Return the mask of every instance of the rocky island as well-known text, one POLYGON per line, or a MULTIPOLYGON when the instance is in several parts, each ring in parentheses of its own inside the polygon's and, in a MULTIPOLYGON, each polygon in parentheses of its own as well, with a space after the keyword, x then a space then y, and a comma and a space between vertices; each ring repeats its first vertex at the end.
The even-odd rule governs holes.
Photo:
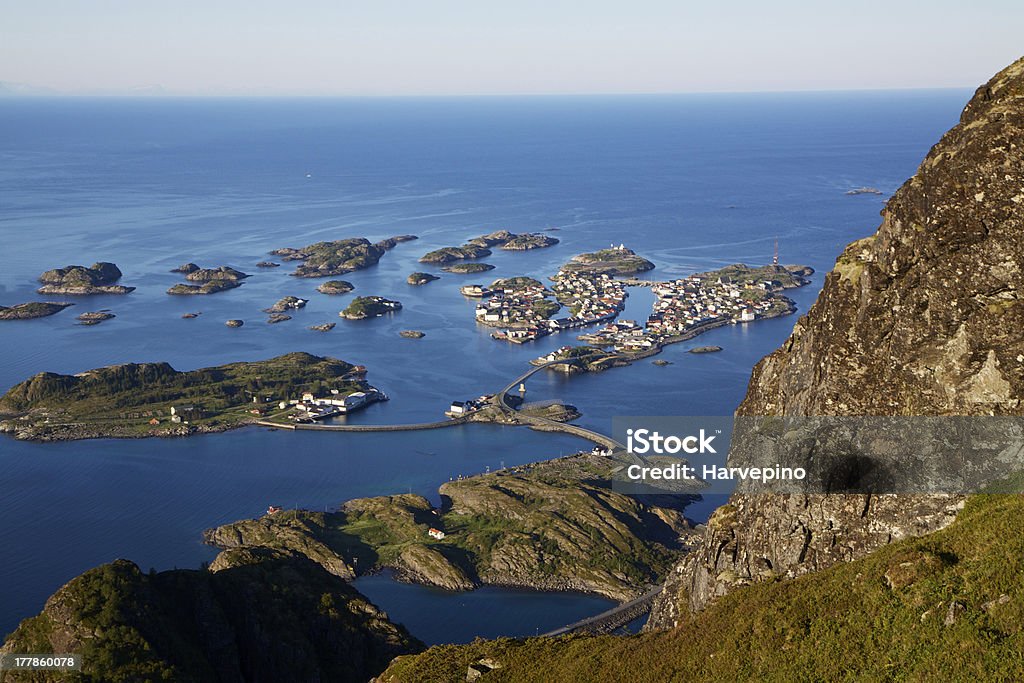
POLYGON ((262 311, 266 313, 282 313, 289 310, 298 310, 305 307, 308 301, 294 296, 286 296, 279 300, 272 306, 262 311))
POLYGON ((444 264, 460 260, 482 258, 492 254, 491 247, 498 246, 504 250, 521 251, 547 247, 557 244, 559 240, 553 237, 537 233, 522 234, 518 235, 505 230, 501 230, 470 239, 464 245, 457 247, 446 247, 429 252, 419 259, 421 263, 444 264))
POLYGON ((40 294, 79 295, 114 294, 128 294, 136 288, 113 284, 122 277, 122 272, 115 264, 107 262, 98 262, 89 267, 78 265, 72 265, 44 272, 38 279, 44 285, 37 290, 40 294))
POLYGON ((304 278, 315 278, 341 275, 370 267, 377 264, 384 253, 399 243, 416 237, 414 236, 397 236, 374 243, 365 238, 352 238, 340 240, 319 242, 300 248, 283 248, 272 251, 271 254, 279 256, 288 261, 302 261, 291 275, 304 278))
POLYGON ((302 353, 292 353, 264 361, 236 363, 190 371, 177 371, 166 363, 127 364, 101 368, 74 375, 41 373, 13 387, 0 398, 0 431, 20 439, 46 441, 107 437, 176 436, 202 432, 216 432, 250 424, 276 409, 280 400, 299 399, 304 392, 321 390, 328 387, 351 393, 369 388, 356 366, 335 359, 302 353))
POLYGON ((408 276, 407 281, 408 284, 416 286, 421 286, 440 279, 439 277, 428 273, 420 272, 414 272, 408 276))
POLYGON ((485 247, 471 244, 467 244, 460 247, 446 247, 429 252, 419 259, 420 263, 439 264, 445 264, 460 260, 482 258, 492 254, 491 250, 485 247))
POLYGON ((399 332, 400 336, 404 338, 415 339, 420 339, 426 336, 424 332, 416 330, 403 330, 399 332))
POLYGON ((63 302, 26 302, 8 307, 0 306, 0 320, 23 320, 50 316, 55 314, 74 304, 63 302))
POLYGON ((455 263, 442 268, 443 271, 454 274, 476 274, 492 270, 496 267, 490 264, 478 263, 455 263))
POLYGON ((114 313, 104 310, 105 311, 87 312, 83 313, 77 316, 78 324, 86 326, 93 326, 116 317, 114 313))
POLYGON ((173 295, 207 295, 239 287, 248 275, 238 270, 228 266, 221 266, 214 268, 201 268, 192 262, 176 268, 173 272, 183 273, 190 282, 203 283, 199 285, 185 284, 177 284, 168 289, 167 293, 173 295))
POLYGON ((373 317, 377 317, 400 310, 403 306, 400 302, 377 296, 356 297, 339 315, 347 320, 360 320, 373 317))
POLYGON ((354 285, 349 282, 341 280, 331 280, 321 284, 317 288, 318 292, 329 295, 341 295, 346 294, 354 290, 354 285))
MULTIPOLYGON (((484 584, 596 593, 621 601, 635 597, 660 576, 679 550, 679 537, 691 531, 680 510, 685 499, 666 497, 657 508, 608 489, 609 459, 586 453, 449 482, 439 489, 446 506, 438 511, 422 496, 408 494, 351 500, 337 512, 283 511, 209 530, 205 541, 223 549, 265 549, 305 556, 336 576, 348 579, 384 568, 392 568, 401 579, 452 590, 469 590, 484 584)), ((212 567, 219 570, 231 565, 219 557, 212 567)))
POLYGON ((527 234, 514 235, 502 244, 500 249, 512 251, 523 251, 549 247, 558 244, 559 240, 551 236, 537 233, 529 233, 527 234))
POLYGON ((586 273, 592 274, 628 275, 651 270, 656 267, 653 263, 639 256, 633 251, 621 244, 620 246, 578 255, 560 269, 562 274, 586 273))

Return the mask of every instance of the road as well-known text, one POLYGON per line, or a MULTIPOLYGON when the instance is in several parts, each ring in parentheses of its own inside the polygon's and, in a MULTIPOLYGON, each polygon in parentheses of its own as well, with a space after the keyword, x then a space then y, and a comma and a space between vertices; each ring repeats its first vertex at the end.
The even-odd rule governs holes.
POLYGON ((543 634, 546 637, 558 636, 578 631, 585 631, 595 633, 609 633, 627 624, 643 614, 649 612, 653 599, 663 591, 663 585, 658 585, 653 587, 641 596, 596 615, 582 619, 573 623, 543 634))

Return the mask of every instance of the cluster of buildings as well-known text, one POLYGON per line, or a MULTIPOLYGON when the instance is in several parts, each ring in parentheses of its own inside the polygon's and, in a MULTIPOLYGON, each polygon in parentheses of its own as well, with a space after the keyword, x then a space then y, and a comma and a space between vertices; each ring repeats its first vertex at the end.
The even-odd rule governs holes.
POLYGON ((704 326, 712 324, 751 322, 770 313, 780 305, 780 301, 771 294, 781 288, 781 284, 770 280, 742 284, 734 283, 727 278, 692 277, 654 284, 651 289, 657 298, 651 314, 643 326, 632 320, 618 320, 592 334, 580 336, 583 340, 603 346, 612 346, 617 352, 638 352, 654 348, 666 338, 682 335, 704 326))
POLYGON ((327 396, 318 397, 311 393, 305 393, 300 400, 283 401, 278 405, 282 409, 286 409, 290 404, 295 409, 291 416, 294 421, 307 423, 335 416, 351 413, 375 402, 388 400, 387 395, 375 388, 371 387, 364 391, 357 391, 343 395, 341 391, 333 388, 327 396))
POLYGON ((477 305, 475 313, 477 321, 492 326, 510 326, 519 329, 526 329, 542 325, 546 320, 545 309, 549 309, 555 305, 548 297, 550 293, 540 282, 532 281, 516 288, 492 289, 480 288, 481 293, 468 295, 486 297, 477 305))
POLYGON ((586 326, 614 319, 624 307, 627 294, 624 284, 604 274, 560 272, 554 278, 552 289, 558 302, 572 311, 570 316, 552 319, 537 304, 540 299, 546 299, 549 292, 542 286, 533 285, 519 290, 488 291, 489 298, 476 307, 477 320, 490 325, 509 325, 508 329, 503 330, 491 335, 495 338, 517 343, 529 342, 552 333, 586 326))
POLYGON ((449 417, 455 418, 464 416, 474 412, 488 405, 494 395, 484 395, 477 398, 464 401, 453 401, 446 413, 449 417))

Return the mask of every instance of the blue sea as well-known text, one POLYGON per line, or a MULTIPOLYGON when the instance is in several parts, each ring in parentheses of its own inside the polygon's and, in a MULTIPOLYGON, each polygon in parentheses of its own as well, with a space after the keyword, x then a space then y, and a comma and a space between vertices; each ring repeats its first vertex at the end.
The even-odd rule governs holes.
MULTIPOLYGON (((450 401, 492 392, 525 369, 527 361, 574 339, 563 333, 523 347, 494 342, 473 320, 473 303, 459 295, 459 285, 519 274, 547 278, 574 254, 622 242, 657 264, 651 278, 675 277, 736 262, 767 263, 777 238, 782 262, 812 265, 819 273, 793 297, 806 312, 843 245, 876 230, 885 197, 844 193, 862 185, 894 192, 941 134, 955 123, 969 92, 951 90, 804 94, 428 99, 0 99, 0 306, 38 299, 36 277, 50 267, 113 260, 136 289, 131 295, 75 298, 76 306, 46 319, 0 323, 0 392, 40 371, 71 373, 122 362, 167 361, 180 370, 303 350, 368 366, 370 381, 392 397, 348 420, 381 423, 437 420, 450 401), (407 232, 420 237, 386 253, 377 266, 344 277, 357 287, 351 295, 330 298, 314 291, 319 281, 289 277, 290 263, 269 271, 254 267, 272 249, 346 237, 378 239, 407 232), (548 230, 562 242, 553 248, 487 257, 497 269, 482 276, 452 276, 416 262, 423 253, 501 228, 515 232, 548 230), (170 297, 164 290, 181 279, 169 270, 190 261, 206 266, 230 265, 252 274, 241 288, 207 297, 170 297), (405 308, 394 316, 361 322, 342 321, 336 314, 352 297, 369 293, 399 299, 405 308), (261 311, 286 294, 311 299, 289 322, 268 326, 261 311), (95 327, 74 325, 77 313, 110 308, 118 317, 95 327), (408 286, 404 278, 416 269, 437 272, 442 279, 422 287, 408 286), (329 334, 309 331, 307 326, 337 321, 329 334), (423 330, 421 341, 398 337, 402 329, 423 330), (240 330, 224 327, 228 317, 247 321, 240 330)), ((158 569, 197 566, 215 555, 199 541, 204 528, 261 514, 269 504, 329 509, 352 497, 411 491, 437 499, 437 486, 452 477, 571 453, 590 445, 571 437, 490 425, 424 432, 379 434, 285 433, 255 428, 187 439, 107 440, 51 444, 0 441, 0 634, 41 609, 46 596, 87 568, 121 557, 158 569)), ((666 350, 667 368, 644 362, 600 374, 569 377, 540 373, 529 381, 527 399, 561 398, 581 408, 581 424, 608 432, 615 415, 730 415, 745 392, 752 365, 787 338, 795 316, 717 330, 666 350), (720 354, 692 355, 686 350, 707 343, 725 347, 720 354)), ((381 576, 359 580, 359 589, 428 642, 467 642, 477 635, 533 635, 606 608, 601 598, 488 588, 463 596, 403 585, 381 576)), ((651 293, 634 287, 624 317, 644 318, 651 293)), ((708 501, 690 510, 698 521, 714 504, 708 501)))

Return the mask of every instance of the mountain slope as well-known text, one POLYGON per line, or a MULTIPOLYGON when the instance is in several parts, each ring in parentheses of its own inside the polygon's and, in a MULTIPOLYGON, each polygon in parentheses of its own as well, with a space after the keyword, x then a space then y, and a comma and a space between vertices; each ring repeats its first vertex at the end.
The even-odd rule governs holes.
MULTIPOLYGON (((421 645, 340 579, 308 560, 271 552, 239 551, 233 568, 218 572, 178 570, 144 574, 131 562, 120 560, 91 570, 69 582, 48 600, 42 614, 23 621, 0 650, 4 653, 77 653, 83 656, 83 681, 364 681, 384 668, 393 656, 413 651, 421 645)), ((65 681, 58 672, 0 673, 0 681, 65 681)))

